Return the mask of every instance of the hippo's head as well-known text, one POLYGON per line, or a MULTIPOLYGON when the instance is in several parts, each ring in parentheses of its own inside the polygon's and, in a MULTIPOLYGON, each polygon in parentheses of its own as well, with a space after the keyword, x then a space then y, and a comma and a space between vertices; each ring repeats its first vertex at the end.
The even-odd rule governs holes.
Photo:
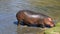
POLYGON ((50 27, 54 27, 55 25, 55 23, 54 23, 52 18, 48 17, 50 18, 45 18, 44 21, 45 25, 49 26, 50 27))

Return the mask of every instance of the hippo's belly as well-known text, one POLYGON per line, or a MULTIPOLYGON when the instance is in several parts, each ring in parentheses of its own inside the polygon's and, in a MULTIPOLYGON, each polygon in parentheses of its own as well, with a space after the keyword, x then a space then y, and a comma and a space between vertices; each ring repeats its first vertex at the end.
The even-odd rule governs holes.
POLYGON ((23 21, 27 24, 38 24, 38 22, 39 18, 36 18, 26 17, 27 18, 23 21))

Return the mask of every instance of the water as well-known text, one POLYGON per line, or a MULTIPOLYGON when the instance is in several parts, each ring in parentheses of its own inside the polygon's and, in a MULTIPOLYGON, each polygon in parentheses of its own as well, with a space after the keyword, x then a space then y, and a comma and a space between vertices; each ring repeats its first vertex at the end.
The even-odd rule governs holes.
MULTIPOLYGON (((22 10, 22 9, 28 9, 28 10, 31 10, 36 12, 41 12, 41 13, 51 16, 53 18, 57 19, 58 22, 60 19, 59 19, 60 15, 59 14, 60 14, 60 3, 59 3, 59 0, 54 0, 54 3, 53 2, 51 3, 51 1, 50 2, 46 0, 46 1, 44 1, 44 0, 42 1, 42 0, 38 0, 37 1, 36 0, 34 1, 34 0, 0 0, 0 34, 22 34, 18 32, 22 32, 20 31, 21 29, 19 27, 18 28, 16 24, 13 23, 16 22, 17 20, 16 20, 16 16, 15 16, 16 14, 19 10, 22 10), (40 1, 41 3, 39 3, 40 1), (45 4, 44 2, 46 2, 45 4), (57 17, 57 16, 59 16, 57 17), (47 2, 46 1, 47 1, 47 2), (48 2, 49 2, 49 3, 48 2), (56 2, 56 3, 55 3, 56 2), (57 3, 58 2, 58 3, 57 3)), ((40 32, 40 29, 37 28, 35 29, 33 28, 31 30, 33 29, 33 31, 32 32, 36 32, 36 30, 39 32, 40 32), (37 29, 38 29, 38 30, 37 29)), ((23 31, 24 28, 21 27, 23 31)), ((24 29, 25 34, 27 34, 24 29)), ((26 30, 30 27, 26 27, 27 29, 26 30)), ((43 32, 43 31, 42 31, 43 32)), ((24 34, 24 33, 23 34, 24 34)))
POLYGON ((60 14, 59 16, 60 12, 60 0, 30 0, 30 2, 34 7, 35 5, 35 7, 37 11, 45 14, 51 17, 55 20, 57 21, 55 22, 60 22, 60 14))
MULTIPOLYGON (((17 28, 17 25, 13 23, 18 20, 16 20, 16 14, 19 10, 22 10, 22 9, 28 9, 28 10, 32 10, 33 9, 33 6, 30 5, 29 2, 27 2, 27 0, 24 1, 24 0, 0 0, 0 34, 21 34, 21 33, 18 33, 18 32, 22 32, 17 29, 20 29, 21 30, 20 28, 17 28), (18 32, 17 32, 18 31, 18 32)), ((22 28, 22 27, 21 28, 22 28)), ((23 33, 24 34, 24 33, 23 33)))
POLYGON ((28 6, 30 5, 27 3, 27 1, 24 1, 24 0, 0 0, 0 34, 17 34, 16 30, 17 31, 17 25, 14 24, 15 21, 16 21, 16 16, 15 16, 16 12, 18 12, 18 11, 26 8, 26 9, 29 8, 28 6), (27 6, 25 7, 25 6, 27 6), (27 4, 28 4, 28 5, 27 4), (26 7, 27 7, 27 8, 26 7))

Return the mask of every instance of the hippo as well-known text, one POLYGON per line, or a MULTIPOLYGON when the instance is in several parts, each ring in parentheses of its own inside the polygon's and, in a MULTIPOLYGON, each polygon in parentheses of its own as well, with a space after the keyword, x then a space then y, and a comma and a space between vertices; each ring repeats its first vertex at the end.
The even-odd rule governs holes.
POLYGON ((52 18, 48 16, 41 13, 39 13, 29 10, 21 10, 17 12, 16 16, 18 23, 19 26, 22 20, 25 24, 35 24, 40 26, 41 24, 43 28, 47 25, 51 27, 54 27, 55 25, 52 18))

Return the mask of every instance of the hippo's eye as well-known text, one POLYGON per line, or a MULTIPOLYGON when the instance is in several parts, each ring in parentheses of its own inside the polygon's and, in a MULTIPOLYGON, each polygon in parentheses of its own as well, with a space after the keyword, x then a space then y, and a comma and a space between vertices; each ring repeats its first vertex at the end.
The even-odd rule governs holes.
POLYGON ((50 18, 47 19, 50 21, 52 21, 52 19, 50 18))

